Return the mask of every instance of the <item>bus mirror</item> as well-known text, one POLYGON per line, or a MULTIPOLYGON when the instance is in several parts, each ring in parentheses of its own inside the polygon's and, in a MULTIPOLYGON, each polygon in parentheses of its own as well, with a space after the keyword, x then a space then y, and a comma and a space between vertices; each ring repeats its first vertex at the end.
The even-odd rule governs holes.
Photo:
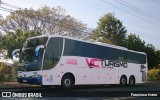
POLYGON ((44 49, 48 48, 46 46, 46 45, 44 45, 44 49))
POLYGON ((20 52, 20 49, 15 49, 14 51, 13 49, 12 56, 12 60, 13 58, 13 57, 16 52, 20 52))
POLYGON ((35 55, 37 58, 39 50, 39 49, 44 48, 46 47, 44 45, 40 45, 36 47, 35 51, 35 55))

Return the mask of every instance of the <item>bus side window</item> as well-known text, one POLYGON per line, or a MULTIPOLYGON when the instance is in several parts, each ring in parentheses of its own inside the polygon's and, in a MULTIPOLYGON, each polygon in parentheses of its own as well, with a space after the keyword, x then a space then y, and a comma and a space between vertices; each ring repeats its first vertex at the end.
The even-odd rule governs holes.
POLYGON ((118 61, 121 62, 125 62, 125 61, 124 57, 118 57, 118 61))
POLYGON ((60 60, 62 51, 63 39, 58 37, 53 37, 55 38, 51 38, 48 43, 46 51, 44 57, 44 65, 43 69, 50 69, 56 66, 59 61, 60 60))

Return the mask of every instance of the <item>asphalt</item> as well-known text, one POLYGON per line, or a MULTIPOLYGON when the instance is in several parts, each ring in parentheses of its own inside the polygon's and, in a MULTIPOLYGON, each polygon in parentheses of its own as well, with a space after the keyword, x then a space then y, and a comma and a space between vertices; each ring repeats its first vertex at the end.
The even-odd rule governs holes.
MULTIPOLYGON (((41 87, 36 85, 22 84, 15 82, 0 82, 0 92, 15 92, 22 93, 24 92, 28 93, 33 92, 42 93, 43 98, 23 98, 25 100, 34 100, 38 99, 49 100, 47 99, 56 100, 95 100, 134 100, 160 100, 160 81, 148 81, 148 82, 144 84, 140 84, 132 87, 129 86, 123 87, 117 85, 109 86, 110 85, 102 86, 77 86, 70 90, 64 90, 60 88, 53 87, 48 89, 41 88, 41 87), (131 93, 138 94, 143 93, 141 94, 150 93, 150 94, 154 93, 158 94, 158 97, 145 97, 135 96, 131 96, 131 93), (3 85, 4 87, 2 88, 1 86, 3 85)), ((7 100, 14 99, 21 100, 22 98, 0 98, 1 100, 5 99, 3 100, 9 99, 7 100)))

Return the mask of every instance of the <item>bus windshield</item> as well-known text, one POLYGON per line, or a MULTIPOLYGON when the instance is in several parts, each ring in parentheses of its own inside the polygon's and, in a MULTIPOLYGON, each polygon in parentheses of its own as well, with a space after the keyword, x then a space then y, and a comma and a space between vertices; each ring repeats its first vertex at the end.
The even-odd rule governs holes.
POLYGON ((37 46, 42 45, 46 45, 47 39, 49 38, 45 37, 42 37, 44 38, 35 38, 27 40, 26 44, 25 44, 23 49, 22 50, 20 54, 20 61, 21 65, 20 63, 21 66, 19 66, 19 70, 22 71, 36 71, 41 69, 42 60, 44 49, 42 48, 40 48, 38 52, 38 57, 36 54, 35 50, 37 46))
POLYGON ((28 48, 30 49, 22 50, 20 59, 20 63, 24 65, 20 67, 24 67, 23 68, 19 68, 20 71, 33 71, 40 70, 42 59, 43 53, 43 49, 40 49, 39 52, 38 56, 35 55, 35 48, 28 48))

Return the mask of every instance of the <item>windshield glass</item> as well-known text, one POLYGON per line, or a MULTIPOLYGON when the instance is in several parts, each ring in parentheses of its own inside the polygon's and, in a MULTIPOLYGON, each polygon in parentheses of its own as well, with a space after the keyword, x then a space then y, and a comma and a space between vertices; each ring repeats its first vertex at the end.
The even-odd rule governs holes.
POLYGON ((44 50, 42 49, 39 50, 38 56, 35 55, 35 48, 31 48, 23 50, 22 50, 20 59, 20 63, 24 66, 19 66, 22 67, 18 69, 21 71, 34 71, 42 69, 41 68, 42 59, 43 53, 44 50))
POLYGON ((22 71, 33 71, 40 70, 41 68, 42 60, 44 49, 42 48, 40 48, 38 52, 38 56, 36 56, 36 54, 35 50, 37 46, 42 45, 46 45, 47 39, 49 38, 45 37, 41 37, 43 38, 34 38, 27 40, 26 44, 25 44, 23 49, 22 50, 20 54, 20 63, 19 70, 22 71))
POLYGON ((40 45, 45 45, 48 39, 48 37, 43 37, 39 38, 34 38, 27 40, 26 44, 25 42, 24 48, 27 48, 36 47, 40 45))

